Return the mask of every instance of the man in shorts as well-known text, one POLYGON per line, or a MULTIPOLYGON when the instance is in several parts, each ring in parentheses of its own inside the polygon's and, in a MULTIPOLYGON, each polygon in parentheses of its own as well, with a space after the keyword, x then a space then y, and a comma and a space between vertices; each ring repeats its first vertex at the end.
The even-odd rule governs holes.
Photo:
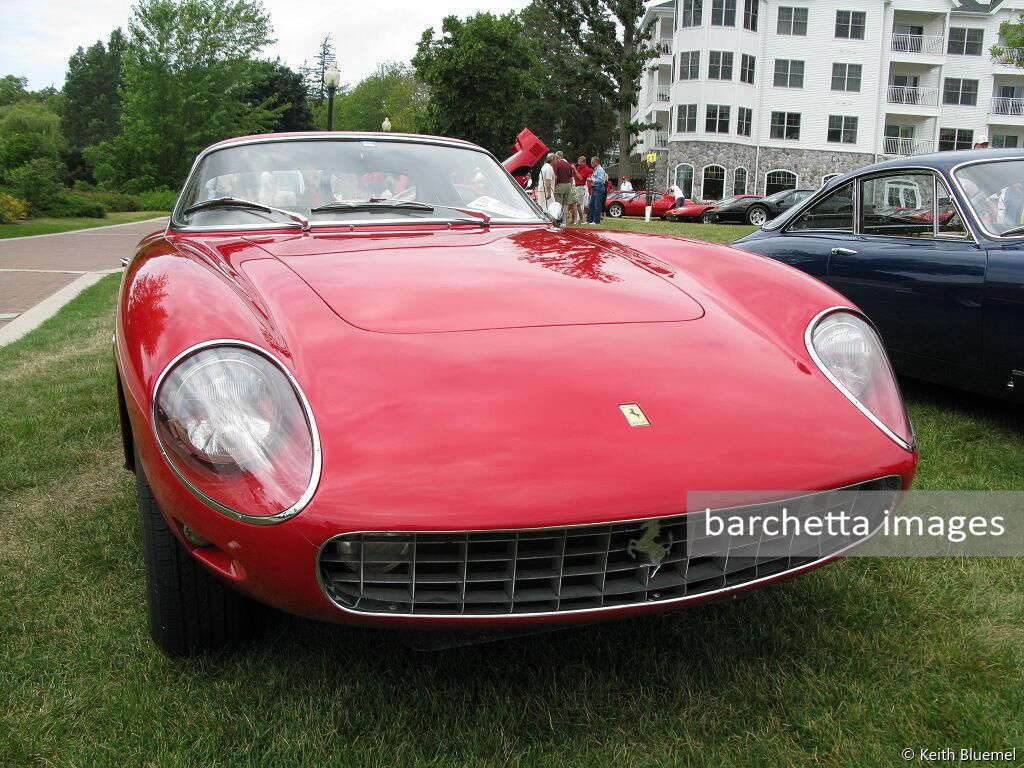
POLYGON ((593 170, 588 164, 585 156, 580 156, 575 167, 575 172, 576 192, 578 196, 578 222, 582 223, 586 217, 588 211, 590 194, 588 182, 593 170))
POLYGON ((553 168, 555 175, 555 201, 562 205, 566 222, 573 223, 575 199, 574 188, 574 175, 572 165, 564 157, 562 152, 558 150, 553 168))

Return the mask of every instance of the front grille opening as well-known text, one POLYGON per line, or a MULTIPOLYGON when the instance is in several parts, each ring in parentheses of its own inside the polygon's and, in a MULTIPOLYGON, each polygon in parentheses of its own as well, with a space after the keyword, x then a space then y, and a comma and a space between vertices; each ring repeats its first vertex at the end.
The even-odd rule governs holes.
MULTIPOLYGON (((684 598, 736 586, 798 568, 844 550, 858 541, 850 537, 806 537, 789 542, 787 556, 759 554, 767 540, 735 538, 700 548, 700 556, 687 556, 687 536, 699 536, 702 529, 692 514, 659 519, 661 541, 673 541, 670 550, 656 569, 631 553, 629 545, 643 534, 645 521, 540 529, 450 532, 360 533, 337 536, 322 548, 317 565, 323 589, 332 602, 348 610, 372 614, 435 616, 478 616, 556 613, 618 607, 684 598)), ((829 509, 831 490, 772 505, 754 505, 742 511, 763 515, 784 504, 805 515, 829 509)), ((881 522, 886 494, 857 496, 858 510, 881 522), (873 499, 870 510, 863 509, 860 499, 873 499)), ((851 487, 843 491, 899 491, 900 479, 891 476, 851 487)))

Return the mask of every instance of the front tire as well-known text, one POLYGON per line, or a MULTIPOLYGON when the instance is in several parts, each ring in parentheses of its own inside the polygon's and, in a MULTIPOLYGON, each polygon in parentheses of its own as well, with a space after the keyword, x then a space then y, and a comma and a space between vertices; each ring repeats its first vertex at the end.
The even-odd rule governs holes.
POLYGON ((616 202, 611 204, 608 208, 608 215, 612 218, 619 218, 623 216, 624 212, 624 206, 621 204, 616 202))
POLYGON ((756 205, 747 210, 747 223, 754 226, 761 227, 768 221, 768 211, 762 206, 756 205))
POLYGON ((213 575, 193 557, 172 532, 154 497, 140 460, 136 454, 135 464, 138 506, 144 554, 150 635, 158 647, 170 656, 187 656, 240 646, 254 637, 256 624, 256 605, 213 575))

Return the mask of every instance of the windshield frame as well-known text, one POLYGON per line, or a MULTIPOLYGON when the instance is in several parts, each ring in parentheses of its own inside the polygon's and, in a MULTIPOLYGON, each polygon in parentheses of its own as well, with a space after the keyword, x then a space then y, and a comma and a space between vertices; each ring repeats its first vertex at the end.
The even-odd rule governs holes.
MULTIPOLYGON (((490 217, 489 224, 548 225, 550 221, 547 216, 494 155, 480 147, 458 139, 408 134, 387 134, 367 132, 338 132, 333 134, 317 133, 285 133, 266 136, 241 137, 211 145, 198 154, 181 189, 171 213, 168 228, 175 232, 220 232, 269 231, 295 228, 284 222, 276 222, 244 224, 195 225, 182 222, 185 192, 193 183, 206 158, 219 151, 242 146, 267 143, 322 141, 347 142, 370 141, 435 145, 477 152, 495 162, 527 204, 528 208, 538 215, 535 219, 490 217)), ((419 217, 374 215, 370 218, 334 219, 319 221, 310 218, 310 229, 383 225, 447 225, 464 223, 464 219, 455 217, 419 217)))
POLYGON ((970 211, 971 218, 982 233, 990 240, 1009 242, 1019 242, 1024 236, 1024 232, 1006 236, 990 231, 986 226, 982 217, 977 212, 961 182, 959 171, 978 165, 1001 162, 1024 162, 1024 154, 965 161, 955 166, 947 173, 956 189, 957 194, 964 202, 964 207, 970 211))

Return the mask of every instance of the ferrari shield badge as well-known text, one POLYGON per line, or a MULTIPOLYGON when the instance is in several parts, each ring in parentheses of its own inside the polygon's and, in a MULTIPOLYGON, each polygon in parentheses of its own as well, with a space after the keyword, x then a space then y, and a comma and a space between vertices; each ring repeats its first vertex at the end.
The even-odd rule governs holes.
POLYGON ((643 427, 650 426, 650 422, 638 404, 635 403, 625 404, 618 406, 625 417, 629 425, 633 427, 643 427))

